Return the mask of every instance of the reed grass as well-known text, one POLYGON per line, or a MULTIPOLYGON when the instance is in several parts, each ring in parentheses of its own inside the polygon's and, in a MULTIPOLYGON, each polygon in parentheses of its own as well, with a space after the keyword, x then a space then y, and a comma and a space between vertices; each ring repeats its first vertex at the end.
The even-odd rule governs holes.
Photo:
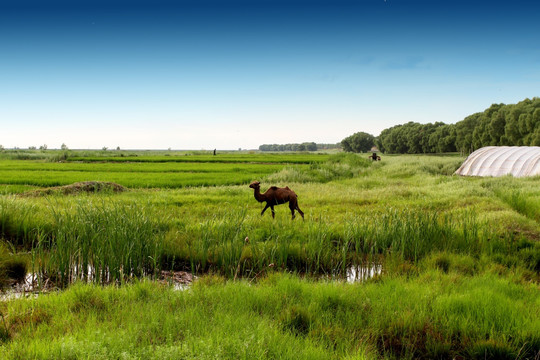
POLYGON ((127 205, 115 202, 86 201, 78 201, 74 209, 58 210, 51 206, 54 221, 51 234, 40 238, 36 247, 38 258, 47 260, 41 263, 39 272, 62 286, 79 279, 104 284, 112 282, 122 282, 132 277, 151 276, 157 272, 162 243, 160 234, 146 209, 138 204, 127 205))
POLYGON ((435 212, 423 212, 406 209, 394 209, 390 208, 383 213, 373 217, 370 222, 363 222, 359 219, 352 219, 347 222, 348 229, 346 231, 356 250, 365 254, 383 254, 387 253, 398 254, 402 259, 416 262, 432 251, 438 250, 471 254, 488 253, 492 250, 492 245, 487 243, 493 238, 497 245, 501 243, 485 223, 481 223, 473 213, 468 211, 459 216, 455 214, 439 214, 435 212))
POLYGON ((6 288, 12 282, 19 282, 25 279, 29 266, 29 259, 22 254, 17 254, 15 249, 13 247, 9 248, 7 244, 0 243, 0 290, 6 288))
POLYGON ((248 216, 246 208, 235 211, 229 211, 222 217, 214 216, 202 222, 185 226, 182 231, 171 231, 167 236, 167 244, 164 249, 164 266, 174 267, 173 261, 179 269, 185 269, 188 263, 190 270, 198 274, 210 271, 217 272, 232 278, 240 275, 249 276, 267 271, 270 264, 276 268, 306 274, 323 274, 344 276, 351 266, 379 261, 380 257, 397 256, 402 260, 417 263, 433 252, 442 251, 477 256, 483 255, 507 254, 516 251, 516 247, 512 245, 511 234, 498 233, 471 211, 443 214, 415 211, 408 209, 388 209, 367 222, 363 218, 350 214, 343 218, 343 223, 335 224, 330 217, 322 215, 307 222, 293 222, 282 216, 273 221, 266 221, 248 216))
POLYGON ((335 180, 353 177, 369 167, 372 162, 355 154, 349 153, 338 153, 329 156, 326 162, 313 162, 309 167, 289 166, 277 172, 270 175, 265 178, 268 181, 304 183, 314 182, 317 183, 324 183, 335 180))
POLYGON ((0 238, 8 242, 11 246, 23 248, 29 250, 37 237, 38 229, 44 229, 48 227, 39 214, 39 208, 30 203, 17 201, 16 197, 10 196, 2 196, 0 199, 0 238))

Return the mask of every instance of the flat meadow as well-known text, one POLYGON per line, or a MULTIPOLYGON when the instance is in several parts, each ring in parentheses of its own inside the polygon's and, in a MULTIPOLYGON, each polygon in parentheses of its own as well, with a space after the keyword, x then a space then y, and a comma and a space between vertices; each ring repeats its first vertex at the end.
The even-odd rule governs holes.
POLYGON ((538 359, 540 355, 540 187, 539 178, 466 178, 452 175, 465 158, 455 154, 431 155, 382 155, 382 162, 369 162, 366 154, 328 153, 263 153, 235 152, 212 154, 204 152, 49 151, 6 151, 0 155, 0 278, 6 294, 0 304, 0 357, 8 359, 30 358, 223 359, 251 358, 390 359, 412 358, 469 359, 538 359), (292 220, 287 205, 277 206, 275 220, 255 199, 248 183, 259 180, 263 192, 270 186, 288 186, 297 193, 299 205, 306 215, 292 220), (11 284, 29 277, 31 273, 36 283, 28 296, 14 296, 11 284), (196 279, 188 285, 179 285, 165 274, 188 274, 196 279), (75 187, 73 183, 91 182, 90 188, 75 187))

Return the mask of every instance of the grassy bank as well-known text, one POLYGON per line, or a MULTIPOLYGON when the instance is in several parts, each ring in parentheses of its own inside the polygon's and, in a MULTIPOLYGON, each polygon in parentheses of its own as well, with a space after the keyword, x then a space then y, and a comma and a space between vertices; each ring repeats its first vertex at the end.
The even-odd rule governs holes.
POLYGON ((502 276, 488 272, 472 277, 453 270, 447 273, 428 267, 417 277, 396 276, 360 284, 313 282, 283 275, 268 276, 255 286, 245 281, 232 282, 213 276, 201 278, 187 291, 174 291, 169 286, 145 282, 122 287, 97 287, 79 284, 62 293, 39 297, 32 300, 18 300, 0 304, 4 322, 0 355, 6 359, 28 358, 49 359, 93 358, 98 359, 122 358, 133 359, 239 359, 327 359, 338 358, 363 359, 394 358, 533 359, 540 346, 540 330, 538 289, 536 285, 524 284, 510 275, 502 276))

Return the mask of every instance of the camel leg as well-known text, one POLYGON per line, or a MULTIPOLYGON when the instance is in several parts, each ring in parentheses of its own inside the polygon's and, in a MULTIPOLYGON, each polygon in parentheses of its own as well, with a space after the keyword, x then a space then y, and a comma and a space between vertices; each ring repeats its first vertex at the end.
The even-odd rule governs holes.
POLYGON ((275 214, 274 207, 272 204, 270 207, 271 209, 273 219, 274 217, 275 219, 275 214))
MULTIPOLYGON (((271 206, 267 203, 263 210, 262 209, 261 216, 262 216, 267 209, 267 208, 271 206)), ((273 212, 273 209, 272 210, 273 212)))
POLYGON ((299 209, 298 203, 296 199, 293 200, 295 201, 290 201, 289 204, 289 206, 291 210, 292 215, 292 219, 296 218, 295 217, 294 209, 295 210, 297 210, 304 220, 304 214, 300 208, 299 209))
POLYGON ((304 219, 304 213, 300 209, 297 203, 296 206, 296 210, 299 212, 303 219, 304 219))
POLYGON ((296 206, 293 202, 289 202, 289 207, 291 211, 292 216, 292 220, 296 219, 295 218, 295 211, 294 213, 296 206))

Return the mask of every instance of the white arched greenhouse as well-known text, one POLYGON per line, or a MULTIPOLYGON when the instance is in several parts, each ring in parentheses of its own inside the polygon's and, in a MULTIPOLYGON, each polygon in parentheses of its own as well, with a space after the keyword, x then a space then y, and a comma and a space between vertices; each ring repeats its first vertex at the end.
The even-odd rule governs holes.
POLYGON ((520 177, 540 175, 540 147, 534 146, 487 146, 479 149, 471 153, 455 174, 466 176, 491 176, 495 177, 509 175, 516 177, 520 177))

